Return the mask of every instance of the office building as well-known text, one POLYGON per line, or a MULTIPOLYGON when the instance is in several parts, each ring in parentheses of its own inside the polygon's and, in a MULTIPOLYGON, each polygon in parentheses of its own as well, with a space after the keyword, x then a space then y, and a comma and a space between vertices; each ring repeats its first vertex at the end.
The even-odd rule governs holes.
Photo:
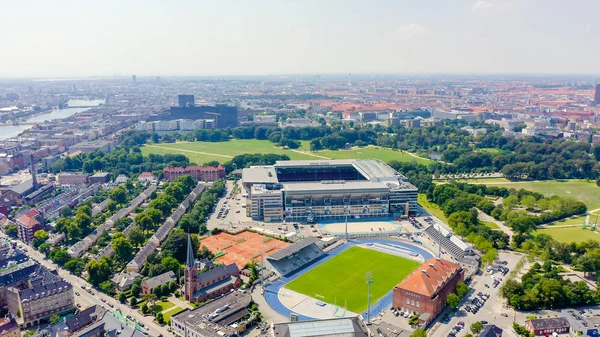
POLYGON ((598 336, 599 332, 600 322, 600 317, 590 314, 587 312, 581 313, 580 309, 562 309, 560 315, 560 316, 565 318, 569 322, 570 328, 570 332, 572 336, 598 336))
POLYGON ((415 312, 419 314, 419 326, 424 327, 431 323, 435 318, 444 308, 446 304, 446 297, 455 290, 457 283, 464 280, 464 269, 459 265, 449 261, 437 258, 432 258, 424 263, 405 278, 393 289, 393 307, 403 312, 415 312))
POLYGON ((599 82, 596 86, 595 93, 595 97, 594 102, 596 105, 600 105, 600 84, 599 82))
POLYGON ((253 166, 242 171, 243 184, 248 193, 247 205, 250 209, 249 213, 255 220, 280 221, 279 214, 283 213, 283 218, 293 221, 313 222, 319 219, 369 218, 408 215, 410 209, 417 206, 418 189, 401 174, 379 160, 332 160, 326 161, 297 160, 293 161, 278 161, 273 166, 253 166))

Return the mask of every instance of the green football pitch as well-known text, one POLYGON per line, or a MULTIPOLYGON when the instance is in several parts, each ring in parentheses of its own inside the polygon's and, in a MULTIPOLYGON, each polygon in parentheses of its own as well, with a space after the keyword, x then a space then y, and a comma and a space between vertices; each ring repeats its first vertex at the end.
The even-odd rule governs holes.
POLYGON ((292 290, 330 304, 335 304, 342 309, 346 306, 347 310, 357 313, 362 313, 367 307, 367 294, 366 273, 371 271, 373 283, 371 285, 371 304, 373 304, 387 293, 407 275, 419 266, 419 262, 377 251, 354 246, 289 283, 285 287, 292 290))

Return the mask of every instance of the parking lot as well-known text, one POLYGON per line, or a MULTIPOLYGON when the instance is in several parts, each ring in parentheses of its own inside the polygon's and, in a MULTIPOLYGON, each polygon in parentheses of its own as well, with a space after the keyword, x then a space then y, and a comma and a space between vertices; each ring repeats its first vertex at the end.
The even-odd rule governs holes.
POLYGON ((436 320, 431 326, 428 335, 437 337, 448 336, 452 337, 457 336, 463 336, 472 332, 468 328, 475 322, 479 321, 492 323, 504 329, 510 329, 514 319, 520 318, 516 321, 523 325, 524 317, 515 317, 514 310, 505 306, 504 301, 499 294, 499 290, 509 272, 517 263, 520 259, 521 255, 510 253, 500 252, 498 259, 491 268, 483 270, 473 276, 469 285, 472 289, 469 294, 465 297, 457 309, 453 311, 448 308, 440 314, 436 320), (459 322, 464 322, 466 329, 457 326, 459 322))

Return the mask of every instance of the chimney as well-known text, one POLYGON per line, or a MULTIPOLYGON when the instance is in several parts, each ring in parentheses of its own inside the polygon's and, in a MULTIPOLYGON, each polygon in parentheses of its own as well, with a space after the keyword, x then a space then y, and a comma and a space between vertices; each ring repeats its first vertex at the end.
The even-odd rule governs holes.
POLYGON ((35 169, 35 164, 32 153, 30 156, 30 169, 32 177, 32 186, 34 191, 37 190, 37 179, 35 169))

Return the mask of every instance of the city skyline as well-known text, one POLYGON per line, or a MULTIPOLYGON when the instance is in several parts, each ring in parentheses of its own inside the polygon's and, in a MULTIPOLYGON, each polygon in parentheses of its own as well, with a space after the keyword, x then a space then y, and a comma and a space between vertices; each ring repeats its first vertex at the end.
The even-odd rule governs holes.
POLYGON ((0 15, 0 29, 11 33, 0 36, 0 46, 13 52, 5 53, 0 68, 0 78, 27 78, 112 76, 204 76, 307 74, 600 74, 600 64, 594 60, 600 49, 594 38, 600 35, 600 26, 595 19, 600 3, 589 0, 578 2, 579 6, 556 0, 492 0, 430 1, 426 3, 381 0, 373 3, 358 1, 264 1, 248 3, 240 1, 209 3, 181 1, 175 5, 164 2, 149 4, 139 1, 120 3, 110 1, 94 4, 73 2, 49 3, 40 1, 6 2, 0 15))

